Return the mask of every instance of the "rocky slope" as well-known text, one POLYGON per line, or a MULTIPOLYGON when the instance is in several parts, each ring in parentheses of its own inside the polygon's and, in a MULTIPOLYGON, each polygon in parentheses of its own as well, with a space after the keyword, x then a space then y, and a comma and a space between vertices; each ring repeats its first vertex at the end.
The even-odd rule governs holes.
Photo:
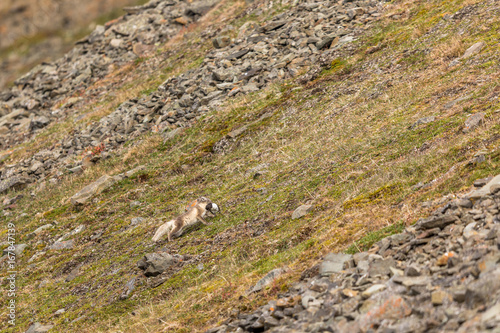
MULTIPOLYGON (((292 9, 276 16, 262 26, 252 21, 245 23, 233 40, 227 35, 206 31, 204 37, 213 39, 214 49, 207 53, 199 67, 167 80, 156 91, 145 97, 132 99, 123 103, 111 114, 84 128, 78 128, 51 150, 44 151, 44 156, 28 159, 0 171, 0 178, 6 181, 13 177, 23 177, 28 181, 49 177, 79 166, 63 163, 73 157, 81 155, 85 148, 105 144, 109 150, 120 145, 129 138, 151 130, 159 132, 187 126, 202 115, 218 106, 226 99, 260 90, 274 81, 294 77, 309 70, 303 79, 307 82, 319 74, 318 64, 327 65, 345 44, 353 41, 365 25, 379 17, 376 1, 362 1, 350 2, 335 1, 319 3, 296 2, 292 9), (308 70, 314 64, 316 69, 308 70)), ((205 14, 215 4, 204 1, 194 2, 188 6, 183 2, 154 1, 146 5, 128 9, 129 13, 120 20, 98 28, 62 59, 55 63, 38 67, 16 82, 17 87, 2 93, 5 108, 0 123, 0 134, 3 138, 0 148, 6 149, 32 135, 55 119, 67 116, 79 98, 72 97, 60 107, 60 102, 89 86, 93 82, 105 76, 110 66, 132 60, 154 49, 154 44, 167 40, 177 33, 181 28, 205 14)))
POLYGON ((58 58, 72 48, 75 40, 80 36, 88 31, 88 27, 94 20, 112 16, 118 16, 122 6, 133 5, 138 1, 130 0, 116 0, 94 1, 58 1, 50 0, 40 1, 26 0, 18 1, 4 0, 0 5, 0 69, 2 73, 0 77, 0 90, 4 88, 22 74, 43 61, 51 61, 58 58))
MULTIPOLYGON (((228 319, 224 325, 206 331, 206 333, 239 332, 498 332, 500 328, 500 219, 499 211, 500 197, 500 176, 496 176, 481 188, 463 198, 445 202, 430 217, 421 219, 402 233, 385 238, 378 242, 368 251, 354 254, 332 253, 327 255, 321 264, 310 271, 319 273, 312 277, 305 277, 299 282, 292 284, 290 290, 252 313, 237 314, 235 319, 228 319)), ((479 187, 485 183, 487 179, 476 182, 479 187)), ((268 278, 267 285, 273 280, 268 278)))

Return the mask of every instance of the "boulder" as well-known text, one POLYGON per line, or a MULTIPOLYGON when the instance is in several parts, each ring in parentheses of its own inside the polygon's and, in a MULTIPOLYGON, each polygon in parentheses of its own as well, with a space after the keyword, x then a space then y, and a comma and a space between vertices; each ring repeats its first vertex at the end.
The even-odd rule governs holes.
POLYGON ((106 189, 113 185, 116 181, 114 177, 108 175, 104 175, 92 184, 88 185, 81 190, 70 198, 71 203, 74 205, 82 205, 86 203, 89 199, 106 189))
POLYGON ((311 205, 300 205, 292 214, 292 219, 298 219, 308 214, 313 208, 313 206, 311 205))
POLYGON ((177 259, 171 255, 164 252, 160 252, 158 253, 151 253, 147 254, 137 263, 138 267, 144 271, 144 275, 148 277, 152 276, 156 276, 160 274, 166 270, 171 266, 177 262, 177 259))

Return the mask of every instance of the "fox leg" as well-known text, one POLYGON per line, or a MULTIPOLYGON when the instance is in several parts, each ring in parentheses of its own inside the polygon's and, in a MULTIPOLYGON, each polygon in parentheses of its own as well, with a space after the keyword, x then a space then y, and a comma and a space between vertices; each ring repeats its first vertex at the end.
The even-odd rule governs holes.
POLYGON ((197 219, 205 225, 211 225, 205 221, 201 216, 198 216, 197 219))
POLYGON ((168 240, 171 241, 173 236, 180 236, 180 235, 182 232, 183 227, 175 225, 173 229, 169 232, 168 236, 168 240))

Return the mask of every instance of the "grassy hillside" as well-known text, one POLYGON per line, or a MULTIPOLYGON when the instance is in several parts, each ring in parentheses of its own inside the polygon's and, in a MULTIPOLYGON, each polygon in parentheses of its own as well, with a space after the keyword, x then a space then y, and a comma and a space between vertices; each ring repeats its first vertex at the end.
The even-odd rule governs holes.
MULTIPOLYGON (((500 173, 499 126, 499 14, 494 1, 432 1, 394 1, 387 4, 384 17, 340 52, 335 60, 312 81, 292 80, 276 84, 262 91, 232 100, 172 137, 151 133, 127 142, 123 148, 82 174, 62 177, 59 183, 36 190, 37 184, 21 192, 24 197, 4 220, 16 222, 18 242, 29 244, 18 264, 18 327, 1 326, 5 333, 26 330, 30 322, 54 323, 54 332, 196 332, 205 330, 236 313, 254 308, 287 288, 328 252, 364 250, 384 235, 397 232, 433 209, 432 200, 467 190, 474 180, 500 173), (204 194, 222 207, 222 214, 211 219, 211 226, 196 226, 172 242, 151 243, 151 238, 159 224, 181 212, 187 203, 204 194), (71 206, 67 198, 104 174, 114 175, 145 164, 145 170, 112 186, 79 210, 71 206), (162 249, 184 256, 184 260, 160 277, 146 279, 135 264, 144 254, 162 249), (243 293, 270 270, 285 266, 289 270, 265 291, 246 297, 243 293), (65 238, 76 240, 74 249, 48 250, 44 245, 83 225, 84 229, 65 238), (291 214, 300 204, 313 204, 314 210, 301 219, 291 220, 291 214), (486 44, 479 52, 449 65, 472 45, 482 41, 486 44), (476 128, 466 129, 465 120, 482 111, 485 121, 476 128), (120 300, 127 283, 135 277, 135 289, 129 298, 120 300), (48 222, 55 226, 32 238, 29 234, 48 222), (231 139, 228 132, 247 126, 241 134, 231 139), (144 217, 145 221, 131 227, 131 218, 144 217), (63 307, 66 312, 55 315, 63 307)), ((196 61, 208 46, 197 41, 197 32, 211 22, 205 21, 185 32, 185 39, 172 42, 154 56, 114 75, 130 79, 116 84, 113 97, 98 97, 82 111, 84 122, 107 113, 132 94, 150 93, 167 77, 201 64, 196 61), (186 45, 197 45, 196 50, 182 53, 186 45)), ((236 26, 244 24, 243 3, 224 2, 212 13, 220 26, 223 17, 236 26)), ((55 141, 51 136, 26 144, 10 157, 9 163, 55 141)), ((72 131, 73 119, 51 126, 47 131, 72 131)))

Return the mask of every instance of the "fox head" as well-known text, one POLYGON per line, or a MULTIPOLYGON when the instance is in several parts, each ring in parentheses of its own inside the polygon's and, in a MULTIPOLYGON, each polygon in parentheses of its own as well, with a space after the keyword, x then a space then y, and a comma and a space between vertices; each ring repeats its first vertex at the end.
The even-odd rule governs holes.
POLYGON ((207 203, 207 204, 211 202, 208 198, 204 197, 200 197, 189 204, 188 205, 185 209, 187 211, 198 204, 207 203))

